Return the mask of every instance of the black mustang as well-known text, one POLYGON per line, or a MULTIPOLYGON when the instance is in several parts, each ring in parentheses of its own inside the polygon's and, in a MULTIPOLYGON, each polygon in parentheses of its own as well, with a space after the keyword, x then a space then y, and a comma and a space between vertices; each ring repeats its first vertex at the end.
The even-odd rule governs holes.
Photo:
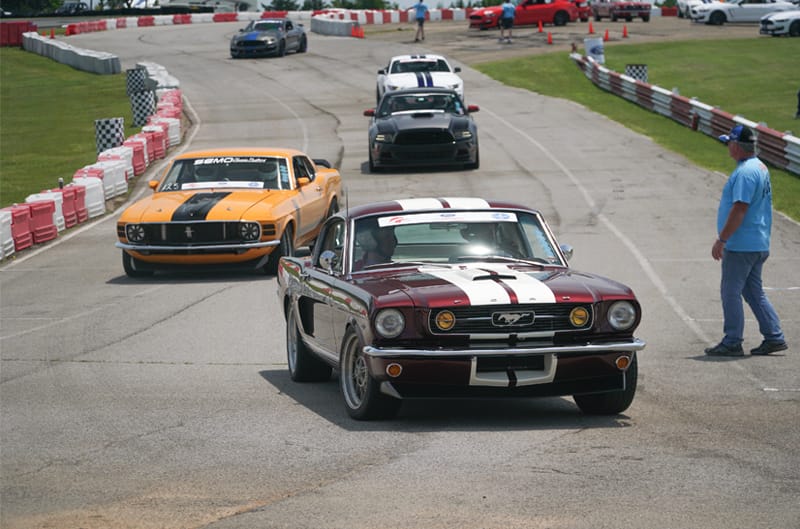
POLYGON ((364 111, 364 115, 372 117, 369 129, 369 171, 374 172, 386 167, 413 166, 440 166, 459 165, 469 169, 477 169, 479 165, 479 151, 477 127, 470 114, 479 110, 477 105, 465 105, 454 90, 442 88, 419 88, 387 92, 382 98, 377 108, 364 111))
POLYGON ((232 37, 230 44, 230 53, 232 58, 237 58, 249 56, 262 56, 269 55, 284 56, 287 52, 292 51, 303 54, 307 49, 307 38, 303 24, 294 24, 290 19, 262 19, 252 21, 237 34, 232 37))

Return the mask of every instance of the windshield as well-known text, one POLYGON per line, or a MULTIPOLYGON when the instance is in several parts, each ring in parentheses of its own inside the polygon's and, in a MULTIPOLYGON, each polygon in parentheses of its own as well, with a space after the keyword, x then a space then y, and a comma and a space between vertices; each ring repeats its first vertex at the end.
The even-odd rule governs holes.
POLYGON ((209 157, 177 160, 170 168, 166 177, 159 187, 159 191, 171 191, 191 189, 219 188, 282 189, 290 189, 288 164, 286 158, 268 157, 225 156, 223 157, 209 157))
POLYGON ((399 113, 412 113, 422 111, 431 112, 429 111, 448 113, 460 115, 464 114, 464 108, 463 104, 456 93, 419 93, 409 94, 388 94, 383 98, 377 115, 383 117, 399 113))
POLYGON ((428 59, 424 60, 403 60, 395 61, 392 65, 390 73, 394 74, 397 73, 434 72, 451 72, 450 68, 447 62, 443 59, 428 59))
POLYGON ((253 30, 258 31, 276 31, 282 28, 282 22, 259 22, 254 25, 253 30))
POLYGON ((382 264, 407 262, 456 263, 494 258, 533 261, 545 264, 564 266, 554 241, 538 216, 526 213, 493 210, 489 211, 439 212, 364 218, 354 224, 353 252, 351 259, 355 271, 382 264))

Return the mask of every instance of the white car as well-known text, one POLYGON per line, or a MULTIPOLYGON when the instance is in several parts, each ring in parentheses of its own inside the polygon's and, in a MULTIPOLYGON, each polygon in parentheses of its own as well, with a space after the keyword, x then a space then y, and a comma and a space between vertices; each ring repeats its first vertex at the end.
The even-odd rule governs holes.
POLYGON ((776 36, 785 35, 792 37, 800 37, 800 9, 795 10, 777 12, 769 14, 761 18, 760 23, 760 34, 776 36))
POLYGON ((792 3, 778 0, 728 0, 724 2, 715 1, 707 4, 699 4, 691 8, 691 17, 693 21, 714 25, 721 25, 727 22, 759 22, 762 17, 773 12, 795 10, 796 6, 792 3))
POLYGON ((453 67, 442 55, 426 54, 420 55, 403 55, 392 57, 387 67, 378 70, 376 96, 378 103, 385 93, 401 89, 425 87, 439 87, 446 88, 456 91, 460 98, 464 101, 464 88, 463 81, 457 73, 461 71, 461 67, 453 67))
POLYGON ((700 4, 706 3, 710 3, 715 0, 677 0, 678 16, 680 18, 691 18, 691 8, 700 4))

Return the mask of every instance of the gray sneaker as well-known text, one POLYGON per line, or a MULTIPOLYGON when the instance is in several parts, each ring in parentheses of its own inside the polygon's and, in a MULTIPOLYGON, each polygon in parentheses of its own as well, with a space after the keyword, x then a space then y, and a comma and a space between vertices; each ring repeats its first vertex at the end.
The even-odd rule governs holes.
POLYGON ((786 350, 788 349, 788 345, 784 342, 773 342, 764 340, 759 346, 755 348, 750 351, 752 355, 768 355, 775 352, 786 350))
POLYGON ((711 356, 738 357, 744 356, 744 351, 741 345, 734 346, 730 346, 720 343, 713 347, 706 348, 704 351, 706 355, 711 356))

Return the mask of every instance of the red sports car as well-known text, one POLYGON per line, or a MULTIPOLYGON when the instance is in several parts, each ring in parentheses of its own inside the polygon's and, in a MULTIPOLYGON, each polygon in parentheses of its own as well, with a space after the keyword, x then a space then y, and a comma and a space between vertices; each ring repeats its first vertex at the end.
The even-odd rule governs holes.
MULTIPOLYGON (((516 7, 514 22, 514 26, 546 24, 562 26, 575 21, 580 17, 575 3, 569 0, 520 0, 516 7)), ((503 8, 498 5, 473 10, 469 18, 469 27, 483 30, 498 27, 503 8)))
POLYGON ((325 223, 310 257, 282 257, 279 263, 278 292, 285 313, 288 367, 291 378, 299 382, 326 381, 336 368, 347 412, 355 419, 387 418, 397 413, 403 399, 419 398, 572 396, 580 409, 589 414, 620 414, 634 399, 637 379, 637 354, 646 344, 633 335, 641 319, 641 308, 631 288, 601 276, 571 270, 567 263, 572 248, 560 245, 538 211, 511 203, 473 198, 417 198, 363 205, 338 212, 325 223))

